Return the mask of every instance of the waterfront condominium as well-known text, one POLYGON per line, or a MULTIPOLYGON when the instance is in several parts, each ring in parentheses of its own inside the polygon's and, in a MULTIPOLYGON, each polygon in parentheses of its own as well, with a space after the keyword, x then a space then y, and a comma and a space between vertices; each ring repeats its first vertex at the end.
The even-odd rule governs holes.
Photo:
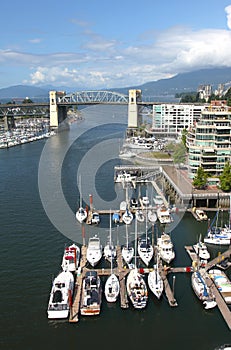
POLYGON ((159 132, 167 136, 171 136, 176 138, 180 136, 182 132, 182 130, 187 129, 194 124, 194 122, 198 120, 201 116, 201 112, 204 108, 204 104, 192 104, 186 103, 184 104, 180 103, 176 104, 172 103, 162 103, 153 105, 153 117, 152 130, 157 133, 159 132))
POLYGON ((225 163, 230 160, 231 154, 231 107, 228 107, 226 101, 212 101, 210 105, 205 106, 205 108, 201 113, 201 117, 189 130, 187 136, 188 157, 189 173, 189 178, 194 178, 198 168, 201 165, 211 178, 218 176, 222 173, 225 163))

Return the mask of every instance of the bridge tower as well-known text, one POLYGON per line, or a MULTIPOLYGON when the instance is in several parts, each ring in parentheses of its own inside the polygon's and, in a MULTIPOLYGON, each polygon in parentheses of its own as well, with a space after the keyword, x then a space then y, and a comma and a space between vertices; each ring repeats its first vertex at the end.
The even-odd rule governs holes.
POLYGON ((57 101, 57 97, 65 95, 65 92, 50 91, 49 95, 50 101, 50 127, 53 128, 58 128, 59 124, 66 118, 67 114, 67 110, 65 106, 58 106, 57 101))
POLYGON ((129 95, 128 114, 128 128, 131 129, 136 129, 140 126, 141 118, 139 114, 139 107, 137 104, 137 102, 141 102, 142 101, 141 90, 132 89, 134 90, 129 90, 129 95))

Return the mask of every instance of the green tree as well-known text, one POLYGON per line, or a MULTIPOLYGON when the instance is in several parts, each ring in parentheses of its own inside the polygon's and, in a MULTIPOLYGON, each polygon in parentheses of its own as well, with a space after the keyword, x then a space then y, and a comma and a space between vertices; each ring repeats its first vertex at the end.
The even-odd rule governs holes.
POLYGON ((182 138, 181 136, 182 142, 186 149, 186 139, 187 133, 188 133, 186 129, 183 129, 182 132, 182 138))
POLYGON ((175 146, 173 154, 173 162, 176 164, 185 163, 186 157, 186 149, 183 143, 180 143, 176 145, 175 146))
POLYGON ((199 166, 197 170, 197 172, 193 180, 193 186, 198 189, 202 189, 206 186, 207 182, 208 175, 204 170, 202 166, 199 166))
POLYGON ((222 173, 219 178, 220 178, 220 186, 223 191, 230 191, 231 189, 231 167, 230 162, 226 162, 222 173))

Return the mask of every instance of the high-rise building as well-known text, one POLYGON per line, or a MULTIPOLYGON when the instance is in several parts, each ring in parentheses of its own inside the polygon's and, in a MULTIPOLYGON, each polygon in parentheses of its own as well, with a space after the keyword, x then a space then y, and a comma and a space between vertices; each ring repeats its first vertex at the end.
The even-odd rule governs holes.
POLYGON ((188 132, 186 141, 189 152, 188 160, 189 166, 189 177, 193 179, 200 165, 207 172, 210 177, 214 176, 218 176, 222 173, 225 163, 230 160, 231 154, 231 108, 227 106, 226 101, 212 101, 210 105, 205 107, 201 114, 200 120, 196 122, 194 126, 190 128, 189 132, 188 132))

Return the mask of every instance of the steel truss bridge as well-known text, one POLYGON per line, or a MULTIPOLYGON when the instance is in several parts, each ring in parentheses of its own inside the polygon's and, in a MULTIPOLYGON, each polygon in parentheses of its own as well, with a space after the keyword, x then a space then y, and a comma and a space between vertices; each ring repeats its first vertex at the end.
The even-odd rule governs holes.
POLYGON ((109 91, 95 91, 91 90, 93 91, 82 91, 69 94, 68 94, 64 96, 58 97, 57 102, 58 105, 73 104, 81 104, 79 105, 87 104, 85 105, 92 104, 128 104, 128 96, 125 95, 120 93, 109 91))

